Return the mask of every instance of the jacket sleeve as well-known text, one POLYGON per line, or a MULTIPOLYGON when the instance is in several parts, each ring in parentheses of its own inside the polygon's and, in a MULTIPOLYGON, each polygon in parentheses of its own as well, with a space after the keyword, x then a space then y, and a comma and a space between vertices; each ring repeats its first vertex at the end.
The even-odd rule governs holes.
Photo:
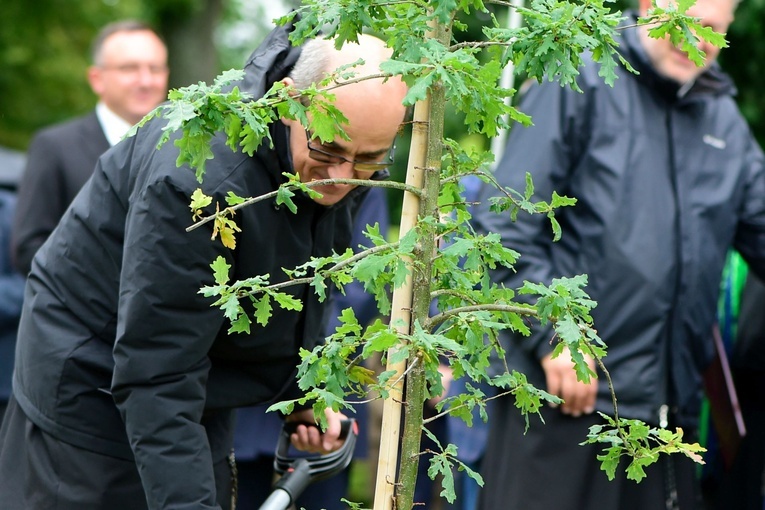
POLYGON ((17 209, 14 221, 12 247, 13 255, 12 259, 17 270, 24 276, 28 275, 34 255, 57 225, 68 204, 64 203, 61 161, 59 153, 60 149, 49 133, 43 131, 34 138, 30 145, 27 156, 27 163, 19 184, 17 209))
POLYGON ((212 272, 209 265, 217 255, 225 255, 231 264, 230 252, 217 241, 210 241, 210 230, 203 227, 188 233, 184 229, 192 222, 188 206, 189 194, 165 179, 134 190, 127 215, 120 289, 117 338, 114 350, 115 368, 112 387, 113 397, 123 417, 150 509, 198 510, 217 508, 212 456, 205 429, 200 423, 205 405, 206 385, 210 363, 207 355, 224 320, 222 313, 197 292, 201 286, 212 284, 212 272))
MULTIPOLYGON (((495 177, 501 186, 524 193, 526 173, 531 173, 534 188, 534 200, 550 201, 553 190, 562 195, 567 194, 567 184, 587 141, 589 115, 587 93, 574 92, 555 83, 549 82, 529 88, 520 105, 520 110, 532 117, 533 126, 526 127, 516 124, 510 130, 505 151, 495 170, 495 177)), ((555 265, 553 234, 550 223, 545 215, 520 213, 514 223, 509 212, 498 214, 489 210, 489 197, 501 195, 493 186, 483 184, 474 216, 479 231, 500 233, 504 246, 519 252, 520 256, 513 269, 501 268, 494 273, 493 280, 517 291, 525 281, 548 284, 556 277, 562 276, 560 269, 555 265)), ((515 338, 523 349, 540 359, 552 350, 550 343, 553 334, 551 326, 542 327, 537 324, 528 338, 515 338)), ((562 236, 567 236, 564 226, 562 236)))
POLYGON ((739 251, 750 267, 757 275, 761 281, 765 281, 765 164, 762 150, 750 133, 748 145, 743 161, 746 166, 744 174, 747 179, 745 187, 745 191, 734 241, 734 248, 739 251))

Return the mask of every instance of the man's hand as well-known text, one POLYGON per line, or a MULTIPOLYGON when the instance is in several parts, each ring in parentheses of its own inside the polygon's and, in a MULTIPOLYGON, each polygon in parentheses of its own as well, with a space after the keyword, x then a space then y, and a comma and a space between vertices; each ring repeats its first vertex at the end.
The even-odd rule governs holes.
MULTIPOLYGON (((593 377, 588 385, 577 380, 573 362, 567 348, 553 360, 549 354, 540 361, 545 373, 548 392, 561 398, 565 401, 561 406, 561 412, 576 417, 594 412, 597 389, 597 382, 593 377)), ((585 359, 591 370, 595 370, 595 362, 591 356, 585 355, 585 359)))
POLYGON ((443 364, 439 364, 438 371, 441 377, 441 382, 443 389, 442 393, 427 400, 427 405, 434 409, 437 404, 446 397, 449 392, 450 385, 453 380, 452 368, 450 366, 443 364))
MULTIPOLYGON (((329 409, 324 410, 328 421, 328 429, 322 434, 318 426, 300 424, 290 438, 292 444, 295 448, 312 453, 317 453, 324 454, 336 450, 342 446, 344 440, 339 438, 341 431, 341 421, 347 418, 342 414, 329 409)), ((294 412, 286 417, 286 421, 293 422, 316 423, 315 417, 311 409, 294 412)))

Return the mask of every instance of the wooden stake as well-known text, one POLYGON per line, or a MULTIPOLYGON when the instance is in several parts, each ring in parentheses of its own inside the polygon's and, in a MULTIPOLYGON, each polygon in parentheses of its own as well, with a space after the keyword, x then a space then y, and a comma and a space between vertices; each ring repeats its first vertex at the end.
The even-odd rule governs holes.
MULTIPOLYGON (((389 380, 398 382, 390 390, 389 397, 384 400, 374 502, 373 510, 391 510, 393 506, 401 422, 401 404, 403 397, 404 372, 406 368, 406 361, 395 363, 388 362, 386 370, 395 370, 396 374, 389 380)), ((428 137, 429 99, 417 102, 414 109, 412 135, 406 178, 406 183, 421 189, 423 187, 428 137)), ((391 323, 400 333, 409 335, 411 324, 412 289, 411 274, 402 286, 394 290, 392 300, 391 323)), ((402 237, 416 225, 420 204, 419 197, 410 193, 405 193, 403 202, 399 236, 402 237)), ((396 348, 387 353, 390 360, 396 348)))

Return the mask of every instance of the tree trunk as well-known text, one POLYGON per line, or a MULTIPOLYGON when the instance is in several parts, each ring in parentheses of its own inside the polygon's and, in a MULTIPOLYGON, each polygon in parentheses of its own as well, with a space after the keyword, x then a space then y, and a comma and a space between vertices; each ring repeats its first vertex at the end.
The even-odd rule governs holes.
POLYGON ((185 14, 173 9, 158 13, 159 23, 158 29, 166 39, 169 55, 170 79, 170 88, 176 88, 186 86, 199 81, 212 82, 220 71, 217 51, 215 45, 214 36, 215 30, 220 21, 226 0, 206 0, 185 14))
MULTIPOLYGON (((395 486, 401 418, 401 403, 403 399, 403 375, 407 362, 388 363, 386 368, 387 372, 393 370, 397 373, 391 380, 397 382, 384 401, 374 503, 374 510, 391 510, 395 496, 395 486)), ((429 99, 416 103, 414 110, 413 123, 406 182, 422 190, 427 155, 429 99)), ((410 330, 412 299, 412 279, 411 274, 402 286, 394 290, 390 323, 402 334, 408 334, 410 330)), ((416 224, 420 208, 420 198, 412 193, 405 193, 402 210, 399 235, 404 237, 416 224)), ((387 357, 391 358, 392 351, 387 357)))
MULTIPOLYGON (((436 215, 439 190, 445 106, 444 90, 441 84, 435 84, 426 100, 415 104, 412 140, 406 182, 424 190, 420 199, 410 193, 404 196, 400 236, 404 235, 412 228, 419 228, 419 243, 414 255, 418 258, 411 264, 412 274, 406 284, 394 291, 391 323, 403 333, 410 333, 412 320, 421 323, 428 317, 430 304, 430 286, 432 259, 436 249, 436 236, 432 226, 417 225, 417 217, 436 215), (405 325, 395 326, 403 314, 407 317, 405 325), (402 307, 401 302, 412 305, 402 307)), ((406 398, 404 404, 404 432, 401 442, 401 460, 398 477, 391 476, 396 464, 401 407, 393 391, 384 404, 380 454, 374 504, 374 510, 390 510, 395 497, 397 510, 412 508, 417 472, 426 388, 425 372, 418 353, 413 353, 408 361, 409 367, 406 377, 406 398)), ((436 26, 427 36, 437 38, 446 44, 450 41, 448 29, 443 26, 436 26)), ((406 367, 399 365, 392 368, 389 364, 388 371, 395 368, 398 374, 403 373, 406 367)))

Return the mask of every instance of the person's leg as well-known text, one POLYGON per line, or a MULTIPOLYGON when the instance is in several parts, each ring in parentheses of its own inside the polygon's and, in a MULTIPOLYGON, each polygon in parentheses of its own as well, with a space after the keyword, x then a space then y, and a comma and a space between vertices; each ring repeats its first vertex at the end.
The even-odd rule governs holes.
POLYGON ((237 510, 257 510, 268 497, 272 491, 274 478, 273 463, 273 457, 263 456, 259 456, 254 459, 243 461, 237 461, 237 510))
POLYGON ((763 501, 763 476, 765 472, 765 397, 762 393, 762 389, 765 385, 765 372, 735 368, 733 373, 747 434, 742 438, 732 465, 724 469, 713 495, 714 499, 712 507, 719 510, 734 508, 738 510, 764 510, 763 501))
POLYGON ((333 510, 347 507, 340 499, 347 497, 349 474, 349 468, 346 469, 330 478, 312 483, 305 490, 297 499, 295 506, 299 509, 314 510, 333 510))
MULTIPOLYGON (((440 477, 435 480, 431 480, 427 473, 430 467, 431 454, 420 456, 418 464, 417 477, 414 494, 414 503, 418 509, 426 510, 436 505, 433 499, 439 499, 440 485, 440 477)), ((443 418, 432 422, 427 425, 428 430, 437 438, 443 448, 448 444, 446 437, 446 422, 443 418)), ((421 441, 420 450, 423 451, 427 450, 438 451, 439 449, 435 443, 427 436, 423 435, 421 441)), ((428 402, 424 408, 424 416, 427 418, 435 415, 435 411, 428 402)))
MULTIPOLYGON (((595 414, 574 419, 548 408, 541 410, 546 423, 542 423, 535 417, 531 417, 528 433, 524 434, 525 423, 511 399, 498 399, 490 423, 490 437, 482 469, 485 485, 479 497, 479 508, 483 510, 550 510, 665 510, 666 506, 668 473, 666 467, 668 457, 662 454, 661 461, 646 468, 647 477, 638 484, 626 478, 624 461, 617 469, 615 480, 609 481, 597 458, 605 446, 597 445, 579 446, 586 438, 590 426, 602 423, 602 419, 595 414)), ((694 462, 684 456, 675 454, 671 458, 673 483, 679 494, 679 510, 698 510, 699 494, 694 462)), ((691 435, 685 440, 693 440, 691 435)))
MULTIPOLYGON (((457 508, 464 510, 476 510, 481 487, 478 485, 477 481, 473 479, 464 471, 455 473, 455 484, 458 488, 457 497, 457 508)), ((481 473, 481 459, 467 466, 474 471, 481 473)))
MULTIPOLYGON (((620 484, 620 502, 617 508, 621 510, 643 510, 647 509, 668 510, 701 510, 703 506, 701 495, 696 463, 682 454, 674 454, 670 455, 662 454, 657 462, 645 468, 646 477, 639 483, 627 479, 623 474, 627 463, 620 464, 616 482, 620 484)), ((689 431, 684 440, 688 442, 695 442, 693 431, 689 431)), ((592 491, 600 490, 596 485, 592 491)))
MULTIPOLYGON (((482 460, 485 453, 489 425, 481 417, 478 407, 472 410, 472 423, 470 427, 463 419, 450 415, 445 418, 447 441, 457 447, 457 459, 470 469, 480 473, 482 460)), ((446 508, 462 510, 476 510, 479 492, 481 488, 476 481, 469 476, 467 472, 454 468, 453 473, 456 496, 456 502, 446 508)), ((467 392, 467 377, 451 381, 449 388, 449 396, 467 392)), ((496 389, 484 382, 480 383, 470 382, 489 396, 496 395, 496 389)), ((486 410, 489 416, 493 416, 493 400, 487 402, 486 410)))
POLYGON ((25 510, 34 509, 59 510, 139 510, 147 508, 146 500, 137 470, 134 462, 94 453, 57 440, 29 421, 12 397, 0 433, 0 490, 4 510, 25 510))
POLYGON ((8 402, 6 400, 2 400, 1 402, 0 400, 0 424, 2 424, 4 414, 7 407, 8 402))
POLYGON ((212 458, 216 489, 216 499, 222 510, 231 510, 232 502, 235 498, 233 474, 235 470, 234 461, 232 453, 234 432, 235 416, 233 409, 225 409, 207 412, 202 417, 201 423, 205 428, 212 458))
MULTIPOLYGON (((586 437, 589 427, 601 419, 594 415, 575 419, 562 415, 559 411, 548 408, 541 409, 546 423, 541 422, 537 416, 531 416, 528 431, 524 433, 525 421, 511 398, 502 398, 494 401, 493 413, 489 421, 489 437, 481 471, 485 485, 479 496, 479 509, 486 510, 504 509, 509 510, 585 510, 587 489, 598 477, 607 480, 606 475, 598 471, 596 455, 598 451, 590 446, 584 447, 579 445, 586 437)), ((598 510, 615 508, 609 505, 608 495, 604 495, 598 510)))

